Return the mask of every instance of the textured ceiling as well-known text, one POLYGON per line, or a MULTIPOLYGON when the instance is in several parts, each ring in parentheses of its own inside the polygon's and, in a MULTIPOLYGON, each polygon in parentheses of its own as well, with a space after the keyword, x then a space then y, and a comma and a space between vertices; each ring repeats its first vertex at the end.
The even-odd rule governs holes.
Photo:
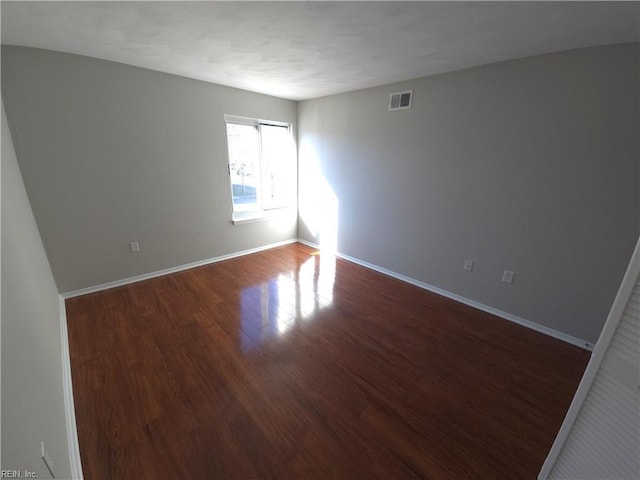
POLYGON ((296 100, 316 97, 390 83, 515 58, 587 46, 639 41, 640 4, 635 2, 11 2, 1 1, 2 43, 48 49, 96 57, 296 100))

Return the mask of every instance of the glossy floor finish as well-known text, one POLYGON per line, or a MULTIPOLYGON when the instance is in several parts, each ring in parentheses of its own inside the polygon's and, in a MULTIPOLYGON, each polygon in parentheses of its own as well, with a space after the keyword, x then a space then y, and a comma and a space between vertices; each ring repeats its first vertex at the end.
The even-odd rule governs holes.
POLYGON ((78 436, 85 479, 209 479, 224 478, 411 479, 535 479, 556 434, 590 355, 578 348, 345 261, 333 259, 299 243, 66 301, 78 436))

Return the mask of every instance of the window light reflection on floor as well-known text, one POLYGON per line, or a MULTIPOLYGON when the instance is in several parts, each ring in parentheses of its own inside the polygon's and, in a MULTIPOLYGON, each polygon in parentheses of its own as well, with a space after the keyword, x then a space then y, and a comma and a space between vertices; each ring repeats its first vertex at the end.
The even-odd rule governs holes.
POLYGON ((333 304, 334 287, 336 268, 336 257, 331 254, 311 255, 297 270, 279 275, 266 282, 246 288, 241 291, 240 304, 241 308, 240 345, 243 351, 247 351, 272 338, 284 336, 299 322, 306 322, 314 318, 314 314, 333 304))

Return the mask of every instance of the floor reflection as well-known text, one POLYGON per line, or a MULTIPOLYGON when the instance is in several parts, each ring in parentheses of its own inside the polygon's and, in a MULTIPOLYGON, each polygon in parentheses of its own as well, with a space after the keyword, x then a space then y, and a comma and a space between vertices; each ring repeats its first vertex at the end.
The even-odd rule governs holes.
POLYGON ((290 272, 280 274, 263 283, 244 288, 241 293, 241 347, 243 351, 250 350, 268 339, 284 335, 298 323, 309 321, 315 313, 328 306, 332 305, 336 266, 335 256, 316 252, 296 269, 290 272))

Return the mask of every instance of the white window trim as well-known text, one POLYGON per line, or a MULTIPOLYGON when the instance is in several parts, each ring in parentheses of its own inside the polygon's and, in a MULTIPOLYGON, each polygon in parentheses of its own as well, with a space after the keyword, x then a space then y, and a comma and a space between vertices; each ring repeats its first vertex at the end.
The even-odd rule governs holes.
POLYGON ((253 118, 240 116, 231 115, 225 114, 224 117, 225 123, 232 123, 253 126, 258 126, 262 124, 271 125, 276 126, 287 127, 291 130, 291 123, 253 118))
MULTIPOLYGON (((274 216, 271 212, 281 211, 292 208, 291 204, 265 209, 263 206, 260 210, 245 212, 233 212, 233 202, 232 200, 232 220, 233 225, 238 225, 271 220, 274 216)), ((283 127, 287 127, 293 140, 293 129, 291 123, 247 117, 225 114, 224 117, 225 124, 230 123, 258 127, 259 134, 262 135, 261 128, 262 125, 269 125, 283 127)), ((260 154, 260 169, 262 173, 262 154, 260 154)), ((229 165, 228 150, 227 148, 227 165, 229 165)), ((259 203, 263 204, 262 198, 259 203)), ((259 196, 263 193, 259 191, 259 196)), ((231 190, 231 181, 229 185, 231 190)))
POLYGON ((277 218, 284 213, 288 211, 296 211, 296 206, 284 206, 258 212, 239 212, 233 215, 231 222, 234 225, 239 225, 259 222, 273 220, 277 218))
POLYGON ((232 212, 232 223, 235 225, 240 225, 242 224, 259 222, 268 220, 272 217, 267 213, 263 211, 261 212, 232 212))

